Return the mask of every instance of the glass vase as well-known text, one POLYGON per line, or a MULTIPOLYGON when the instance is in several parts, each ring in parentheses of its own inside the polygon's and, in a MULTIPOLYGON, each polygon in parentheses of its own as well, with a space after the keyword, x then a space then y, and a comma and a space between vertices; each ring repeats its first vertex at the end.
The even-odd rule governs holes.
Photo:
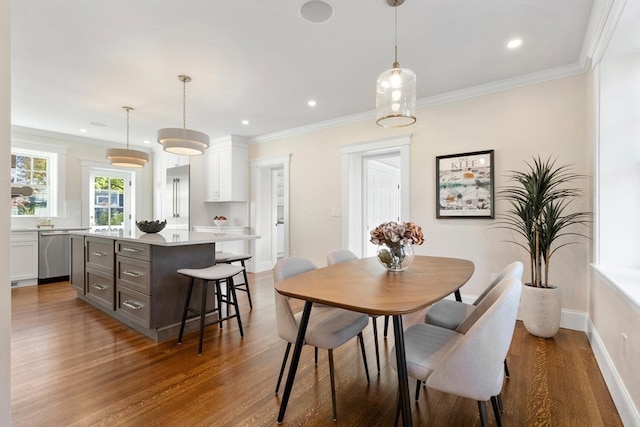
POLYGON ((377 257, 378 261, 390 272, 399 272, 407 269, 414 261, 415 255, 411 244, 382 244, 378 246, 377 257))

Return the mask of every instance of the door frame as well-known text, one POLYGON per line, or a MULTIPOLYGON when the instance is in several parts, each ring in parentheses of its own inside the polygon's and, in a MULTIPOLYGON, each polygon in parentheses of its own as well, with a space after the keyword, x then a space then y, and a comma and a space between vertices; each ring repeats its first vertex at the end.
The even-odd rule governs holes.
POLYGON ((274 198, 272 197, 273 181, 272 171, 276 169, 283 169, 284 199, 284 258, 289 257, 289 238, 290 232, 289 225, 290 221, 289 214, 289 198, 290 154, 284 156, 255 159, 251 161, 251 195, 250 222, 252 234, 259 235, 259 239, 251 241, 251 252, 254 260, 253 267, 253 272, 270 271, 274 265, 273 260, 278 258, 272 253, 275 247, 276 233, 276 228, 272 218, 274 198))
POLYGON ((410 146, 412 134, 404 134, 391 137, 348 144, 341 147, 342 179, 342 236, 341 247, 351 250, 359 257, 363 257, 363 244, 365 240, 363 218, 364 209, 363 202, 363 186, 365 182, 362 164, 363 158, 375 155, 398 152, 400 157, 400 186, 401 198, 400 209, 401 221, 406 221, 410 216, 410 146))

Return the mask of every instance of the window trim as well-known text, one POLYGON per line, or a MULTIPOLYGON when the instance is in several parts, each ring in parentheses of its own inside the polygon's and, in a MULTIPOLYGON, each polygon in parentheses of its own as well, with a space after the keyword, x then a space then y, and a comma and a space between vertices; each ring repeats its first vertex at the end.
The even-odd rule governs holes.
MULTIPOLYGON (((60 216, 61 208, 61 201, 64 197, 64 168, 66 150, 62 150, 47 146, 15 144, 11 146, 11 154, 24 156, 48 158, 47 167, 47 191, 48 195, 47 200, 47 212, 46 216, 52 218, 60 216)), ((34 218, 42 215, 11 215, 12 218, 34 218)))

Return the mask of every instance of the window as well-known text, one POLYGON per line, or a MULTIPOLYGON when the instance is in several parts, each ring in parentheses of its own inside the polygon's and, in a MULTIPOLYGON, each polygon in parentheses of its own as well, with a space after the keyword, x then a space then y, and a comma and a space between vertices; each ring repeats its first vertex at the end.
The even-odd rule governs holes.
POLYGON ((11 154, 15 156, 15 166, 11 170, 11 184, 17 186, 30 186, 34 192, 28 196, 11 198, 11 216, 31 216, 48 217, 56 215, 56 178, 57 154, 35 151, 14 149, 11 154))
POLYGON ((130 177, 125 173, 113 171, 101 170, 93 170, 90 175, 90 226, 92 230, 98 230, 102 231, 109 230, 122 230, 123 234, 128 228, 127 219, 129 216, 128 208, 129 188, 130 177))

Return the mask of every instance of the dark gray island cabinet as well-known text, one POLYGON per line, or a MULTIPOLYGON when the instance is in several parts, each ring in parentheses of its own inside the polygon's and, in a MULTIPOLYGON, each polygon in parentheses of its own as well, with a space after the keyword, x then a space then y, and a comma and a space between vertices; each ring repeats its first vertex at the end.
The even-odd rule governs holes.
MULTIPOLYGON (((220 233, 200 233, 177 230, 164 230, 158 234, 141 234, 131 237, 88 232, 74 232, 71 237, 71 267, 70 284, 76 291, 79 298, 157 342, 177 338, 189 279, 177 273, 179 268, 204 268, 214 264, 215 242, 238 240, 251 240, 259 237, 248 235, 231 235, 220 233)), ((198 305, 202 288, 196 288, 193 293, 192 304, 198 305)), ((189 322, 186 327, 187 331, 198 329, 195 322, 189 322)), ((213 303, 215 299, 211 294, 206 301, 213 303)))

